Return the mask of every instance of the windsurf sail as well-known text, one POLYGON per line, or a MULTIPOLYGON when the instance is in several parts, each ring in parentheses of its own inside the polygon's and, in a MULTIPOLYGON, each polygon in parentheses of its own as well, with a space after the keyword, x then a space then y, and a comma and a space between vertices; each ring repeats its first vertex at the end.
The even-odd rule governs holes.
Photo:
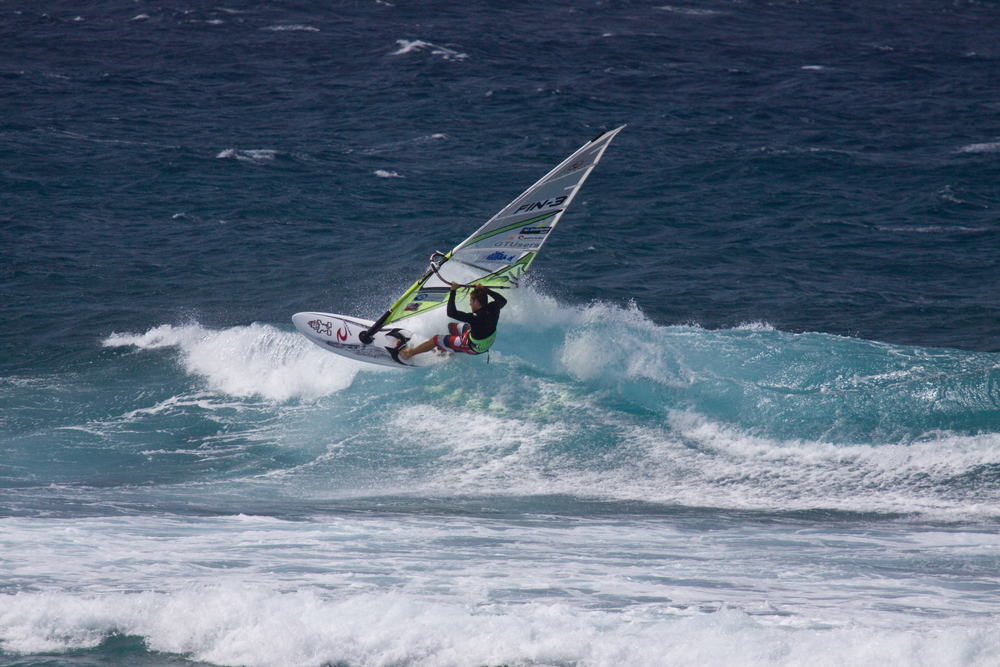
MULTIPOLYGON (((368 339, 383 326, 430 311, 447 303, 451 280, 467 286, 477 282, 494 289, 516 287, 520 278, 524 274, 612 140, 624 126, 599 135, 579 149, 494 216, 471 235, 448 253, 436 253, 431 258, 431 266, 423 276, 412 285, 368 331, 368 339)), ((470 286, 459 289, 460 296, 469 291, 470 286)))

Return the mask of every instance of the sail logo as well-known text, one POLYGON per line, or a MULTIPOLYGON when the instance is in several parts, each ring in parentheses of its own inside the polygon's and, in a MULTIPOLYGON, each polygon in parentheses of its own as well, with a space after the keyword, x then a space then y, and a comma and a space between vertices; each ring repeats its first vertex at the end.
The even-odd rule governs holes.
POLYGON ((499 248, 528 249, 534 250, 540 247, 543 239, 536 237, 525 237, 521 235, 508 235, 504 241, 494 243, 494 247, 499 248))
POLYGON ((546 208, 555 208, 562 205, 567 200, 568 196, 563 195, 552 200, 548 199, 545 200, 523 205, 516 210, 514 214, 525 212, 529 212, 546 208))
POLYGON ((512 262, 516 259, 516 255, 508 255, 501 251, 497 251, 485 257, 482 261, 512 262))
POLYGON ((519 234, 528 235, 547 235, 551 231, 552 227, 526 227, 521 230, 519 234))

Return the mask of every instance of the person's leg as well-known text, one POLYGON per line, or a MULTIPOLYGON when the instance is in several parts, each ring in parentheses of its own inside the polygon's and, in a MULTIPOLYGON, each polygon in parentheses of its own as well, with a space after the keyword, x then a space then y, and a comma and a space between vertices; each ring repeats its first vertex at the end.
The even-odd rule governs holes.
POLYGON ((401 347, 398 354, 401 359, 407 360, 418 354, 427 352, 437 348, 447 353, 463 352, 472 354, 468 347, 468 334, 470 330, 470 324, 462 322, 463 323, 449 323, 449 330, 452 335, 437 335, 414 348, 401 347))
POLYGON ((415 355, 427 352, 433 349, 437 346, 436 337, 435 337, 428 340, 414 348, 403 347, 399 352, 399 356, 404 360, 408 360, 415 355))

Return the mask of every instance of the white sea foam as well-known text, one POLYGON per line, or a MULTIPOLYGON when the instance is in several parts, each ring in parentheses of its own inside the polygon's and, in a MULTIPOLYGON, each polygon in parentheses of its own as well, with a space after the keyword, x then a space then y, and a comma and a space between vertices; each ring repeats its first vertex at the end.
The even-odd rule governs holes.
POLYGON ((405 178, 394 171, 380 170, 374 171, 375 175, 381 178, 405 178))
MULTIPOLYGON (((993 494, 978 499, 954 493, 950 481, 978 467, 1000 465, 1000 435, 958 436, 943 434, 932 440, 918 443, 841 446, 809 440, 784 441, 753 436, 690 413, 676 413, 670 418, 677 444, 651 434, 637 434, 636 440, 655 466, 668 469, 676 478, 678 494, 658 492, 663 501, 757 509, 815 510, 824 509, 865 513, 870 512, 909 514, 944 520, 989 520, 1000 517, 1000 506, 993 494)), ((654 488, 644 489, 652 497, 658 494, 654 488)))
POLYGON ((281 32, 320 32, 320 29, 313 26, 298 24, 291 24, 287 25, 281 24, 283 25, 276 25, 262 28, 262 30, 281 32))
POLYGON ((266 149, 243 150, 231 149, 225 149, 215 156, 219 159, 235 159, 246 162, 263 162, 272 161, 278 152, 274 150, 266 149))
POLYGON ((821 527, 759 526, 749 541, 740 527, 684 530, 670 522, 639 520, 503 521, 409 517, 356 517, 305 523, 239 516, 183 520, 151 517, 57 520, 7 519, 2 536, 7 582, 32 581, 33 589, 0 598, 0 647, 9 654, 47 653, 94 647, 113 633, 142 637, 149 649, 221 665, 313 667, 324 664, 425 666, 519 664, 633 667, 691 664, 769 666, 872 664, 984 667, 1000 659, 991 595, 955 589, 951 576, 904 565, 932 553, 935 561, 975 563, 991 558, 999 544, 995 535, 968 536, 939 530, 881 536, 872 529, 837 534, 821 527), (894 558, 891 573, 876 567, 886 558, 894 558), (767 569, 784 555, 781 569, 767 569))
POLYGON ((809 440, 785 441, 751 435, 686 411, 672 414, 669 428, 635 424, 600 407, 599 402, 569 386, 547 386, 528 411, 511 409, 503 396, 487 396, 463 389, 441 388, 445 407, 422 405, 401 407, 387 427, 409 450, 434 453, 433 475, 415 467, 393 488, 393 492, 437 496, 465 495, 522 497, 559 495, 606 500, 650 502, 666 506, 708 507, 764 511, 832 511, 910 515, 945 521, 989 521, 1000 517, 1000 504, 994 492, 956 493, 950 481, 979 468, 1000 466, 1000 435, 958 436, 943 434, 932 440, 904 445, 867 445, 841 446, 809 440), (589 434, 596 430, 612 434, 613 450, 603 451, 607 445, 589 434))
POLYGON ((660 6, 658 9, 669 12, 689 16, 704 17, 713 16, 719 14, 720 12, 713 10, 688 7, 683 7, 671 6, 660 6))
POLYGON ((209 388, 228 395, 241 397, 258 396, 275 401, 285 401, 292 398, 313 398, 331 394, 349 387, 360 367, 359 363, 318 350, 296 332, 281 331, 272 326, 259 324, 216 331, 207 329, 197 324, 180 326, 163 325, 141 334, 112 334, 103 344, 109 347, 131 346, 144 350, 178 348, 183 366, 187 372, 205 379, 209 388))
POLYGON ((461 53, 449 48, 440 46, 420 40, 397 40, 397 44, 401 47, 390 55, 402 55, 416 52, 427 51, 433 55, 439 56, 445 60, 460 60, 468 58, 467 54, 461 53))
POLYGON ((565 310, 561 324, 569 328, 564 344, 559 352, 561 365, 577 380, 592 380, 609 372, 636 378, 646 378, 670 382, 677 374, 665 367, 672 357, 672 351, 660 335, 666 330, 648 319, 633 302, 626 308, 596 302, 585 308, 565 310))
POLYGON ((977 143, 964 146, 958 149, 958 152, 965 153, 991 153, 1000 152, 1000 142, 988 142, 986 143, 977 143))
POLYGON ((857 627, 803 628, 762 622, 763 617, 726 609, 710 614, 687 615, 623 614, 582 610, 566 604, 529 603, 503 610, 413 599, 399 594, 368 594, 341 601, 325 600, 312 591, 283 593, 220 587, 181 592, 83 597, 55 594, 13 595, 4 618, 5 650, 15 653, 38 653, 92 647, 112 632, 143 637, 150 650, 182 655, 211 664, 256 667, 313 667, 324 664, 345 664, 361 667, 407 664, 417 667, 511 664, 576 664, 585 667, 663 667, 695 665, 793 666, 836 667, 846 664, 927 665, 972 667, 993 665, 998 658, 995 630, 983 621, 956 622, 919 635, 904 631, 857 627))
POLYGON ((981 233, 990 231, 990 228, 984 227, 972 227, 957 225, 950 225, 946 226, 936 225, 929 225, 925 226, 920 226, 902 227, 896 226, 892 227, 886 226, 881 226, 877 228, 880 231, 884 231, 901 233, 924 234, 949 233, 981 233))

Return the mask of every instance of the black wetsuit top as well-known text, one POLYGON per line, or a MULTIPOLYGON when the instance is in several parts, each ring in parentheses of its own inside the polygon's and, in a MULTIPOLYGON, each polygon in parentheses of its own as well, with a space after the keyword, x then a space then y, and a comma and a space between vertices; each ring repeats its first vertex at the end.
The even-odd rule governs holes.
POLYGON ((457 309, 455 303, 455 291, 450 292, 447 308, 447 314, 450 318, 469 323, 471 328, 469 334, 473 349, 477 348, 475 343, 480 342, 484 343, 495 334, 501 310, 507 303, 506 298, 488 289, 486 291, 490 298, 489 303, 485 305, 476 312, 464 312, 457 309))

